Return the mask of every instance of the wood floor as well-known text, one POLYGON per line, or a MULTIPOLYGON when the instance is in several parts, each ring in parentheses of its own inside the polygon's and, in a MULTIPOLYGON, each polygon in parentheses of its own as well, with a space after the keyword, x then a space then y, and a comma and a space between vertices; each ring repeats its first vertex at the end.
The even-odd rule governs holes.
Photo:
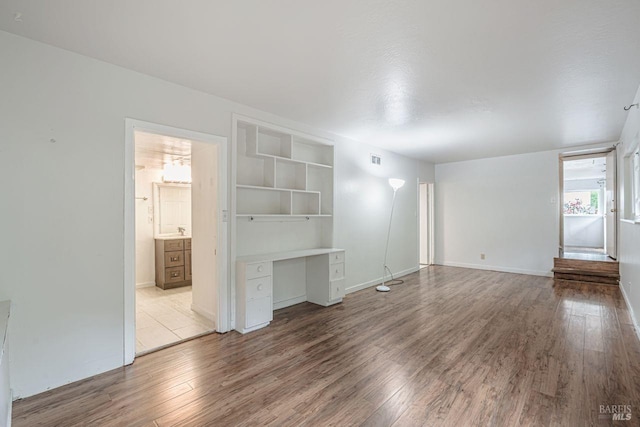
POLYGON ((327 309, 306 303, 277 311, 271 327, 243 336, 234 332, 223 335, 210 335, 138 358, 133 365, 14 403, 14 426, 119 426, 354 425, 380 426, 547 425, 611 425, 611 419, 599 419, 599 405, 632 405, 632 419, 619 425, 637 425, 640 414, 640 346, 617 286, 555 286, 550 278, 435 266, 405 277, 405 283, 384 294, 369 289, 347 296, 342 304, 327 309))

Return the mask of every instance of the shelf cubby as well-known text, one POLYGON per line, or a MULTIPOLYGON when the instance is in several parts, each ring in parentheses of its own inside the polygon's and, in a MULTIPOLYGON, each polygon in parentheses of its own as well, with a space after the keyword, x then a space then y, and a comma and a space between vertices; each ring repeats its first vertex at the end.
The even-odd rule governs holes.
POLYGON ((294 162, 281 159, 275 159, 275 163, 276 167, 275 172, 275 187, 284 189, 307 190, 307 165, 303 163, 294 162))
POLYGON ((292 137, 291 158, 308 163, 309 163, 331 167, 333 166, 333 148, 325 145, 315 142, 297 137, 292 137))
POLYGON ((320 193, 314 192, 292 192, 292 215, 320 215, 320 193))
POLYGON ((287 191, 274 189, 268 189, 245 186, 237 186, 237 215, 291 215, 292 211, 292 195, 291 191, 287 191))
POLYGON ((333 170, 309 164, 307 170, 307 190, 319 192, 321 201, 321 214, 326 215, 333 215, 333 170))
POLYGON ((257 134, 257 140, 256 155, 263 155, 279 157, 290 159, 292 158, 292 136, 287 134, 259 126, 257 134))

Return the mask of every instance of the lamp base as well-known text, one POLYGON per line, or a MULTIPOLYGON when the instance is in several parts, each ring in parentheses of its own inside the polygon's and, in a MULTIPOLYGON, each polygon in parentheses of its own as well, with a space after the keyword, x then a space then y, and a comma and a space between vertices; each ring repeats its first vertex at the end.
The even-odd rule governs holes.
POLYGON ((380 285, 376 287, 376 290, 380 292, 389 292, 390 290, 390 288, 388 286, 384 285, 380 285))

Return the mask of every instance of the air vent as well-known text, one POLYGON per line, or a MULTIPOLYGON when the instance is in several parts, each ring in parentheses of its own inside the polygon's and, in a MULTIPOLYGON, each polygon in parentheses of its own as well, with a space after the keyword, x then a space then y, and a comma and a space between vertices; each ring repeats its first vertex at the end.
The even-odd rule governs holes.
POLYGON ((381 157, 380 155, 371 153, 370 155, 371 163, 371 164, 379 166, 381 165, 381 157))

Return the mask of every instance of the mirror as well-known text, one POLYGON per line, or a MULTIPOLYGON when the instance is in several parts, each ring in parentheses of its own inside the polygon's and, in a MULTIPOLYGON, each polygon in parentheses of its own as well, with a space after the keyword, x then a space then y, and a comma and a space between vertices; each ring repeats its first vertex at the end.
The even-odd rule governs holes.
POLYGON ((154 183, 154 237, 158 237, 177 236, 182 234, 187 237, 191 237, 191 184, 161 183, 154 183))

